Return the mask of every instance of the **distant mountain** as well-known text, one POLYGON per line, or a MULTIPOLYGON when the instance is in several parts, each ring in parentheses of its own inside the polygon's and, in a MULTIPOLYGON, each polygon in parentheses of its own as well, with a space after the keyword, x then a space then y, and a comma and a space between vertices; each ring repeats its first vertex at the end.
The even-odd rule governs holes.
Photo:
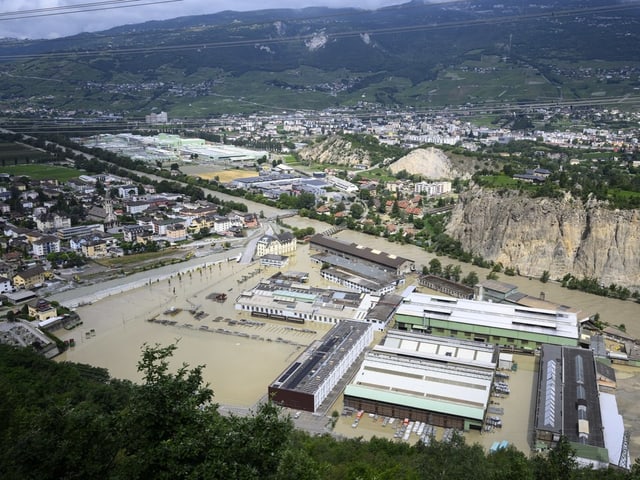
POLYGON ((168 111, 173 116, 198 117, 227 112, 310 108, 314 109, 365 102, 404 107, 482 106, 577 101, 589 103, 613 103, 636 94, 640 85, 640 3, 597 0, 544 0, 535 3, 474 0, 432 4, 419 1, 377 10, 315 8, 230 12, 150 22, 53 40, 22 41, 8 40, 0 43, 0 105, 6 112, 37 107, 70 110, 95 110, 140 115, 154 108, 168 111))

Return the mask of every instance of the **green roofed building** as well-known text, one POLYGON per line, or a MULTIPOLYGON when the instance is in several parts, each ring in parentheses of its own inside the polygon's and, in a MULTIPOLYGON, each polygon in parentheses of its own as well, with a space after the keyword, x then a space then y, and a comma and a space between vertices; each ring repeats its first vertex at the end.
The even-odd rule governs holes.
POLYGON ((446 428, 452 428, 460 430, 482 429, 490 398, 498 355, 497 347, 478 343, 392 330, 387 335, 382 343, 366 354, 361 366, 350 385, 346 387, 344 394, 344 406, 388 417, 404 418, 446 428))
POLYGON ((524 350, 533 350, 544 344, 571 346, 578 346, 579 331, 577 313, 570 311, 541 309, 509 304, 504 304, 436 296, 412 292, 407 294, 395 314, 395 327, 403 330, 427 332, 435 336, 451 337, 517 348, 524 350))

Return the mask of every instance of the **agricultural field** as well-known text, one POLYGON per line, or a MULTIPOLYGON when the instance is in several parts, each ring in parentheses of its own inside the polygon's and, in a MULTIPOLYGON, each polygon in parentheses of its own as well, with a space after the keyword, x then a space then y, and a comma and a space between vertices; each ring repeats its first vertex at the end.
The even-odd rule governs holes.
POLYGON ((0 173, 6 173, 15 176, 26 176, 35 180, 43 180, 48 179, 57 180, 61 182, 65 182, 69 180, 78 177, 86 172, 77 169, 46 164, 25 164, 21 165, 0 166, 0 173))
POLYGON ((254 170, 230 169, 229 170, 219 169, 215 169, 215 167, 204 165, 191 165, 187 166, 182 166, 181 169, 185 174, 198 177, 207 180, 212 180, 217 178, 218 181, 222 183, 226 183, 239 178, 246 178, 256 176, 259 174, 254 170))

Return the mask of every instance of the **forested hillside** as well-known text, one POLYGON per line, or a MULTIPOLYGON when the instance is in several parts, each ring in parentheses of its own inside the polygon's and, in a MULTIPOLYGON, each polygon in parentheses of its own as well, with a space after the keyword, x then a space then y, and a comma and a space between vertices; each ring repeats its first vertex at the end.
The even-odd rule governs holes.
POLYGON ((313 437, 294 429, 291 420, 276 406, 267 403, 250 417, 222 416, 214 402, 213 391, 202 383, 201 368, 184 366, 176 371, 169 369, 169 360, 176 347, 145 347, 138 366, 145 380, 139 385, 110 378, 105 370, 85 365, 51 362, 30 351, 0 345, 0 478, 8 479, 261 479, 285 480, 342 479, 531 479, 640 479, 640 464, 636 463, 632 472, 578 470, 568 445, 563 442, 546 457, 537 456, 530 458, 512 448, 487 455, 479 445, 468 445, 458 436, 450 443, 435 442, 428 446, 381 440, 337 440, 328 435, 313 437))

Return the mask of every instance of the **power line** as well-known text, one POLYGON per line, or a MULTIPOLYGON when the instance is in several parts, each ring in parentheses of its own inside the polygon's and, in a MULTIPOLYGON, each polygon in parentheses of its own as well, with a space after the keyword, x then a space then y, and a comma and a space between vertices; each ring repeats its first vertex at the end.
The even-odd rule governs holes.
POLYGON ((10 12, 0 12, 0 21, 14 20, 32 18, 53 16, 70 14, 88 12, 145 6, 167 3, 180 2, 184 0, 154 0, 150 1, 140 0, 105 0, 103 1, 73 5, 39 8, 41 9, 21 10, 10 12))
MULTIPOLYGON (((419 24, 401 27, 391 27, 368 30, 348 31, 325 33, 328 38, 343 38, 356 37, 366 33, 370 35, 384 35, 422 31, 439 30, 444 29, 519 22, 534 19, 567 17, 625 10, 640 7, 640 2, 636 1, 623 4, 580 8, 556 11, 545 11, 536 13, 511 15, 507 16, 440 23, 419 24)), ((105 51, 112 55, 125 55, 147 53, 171 52, 204 49, 228 48, 261 45, 268 45, 307 41, 316 37, 316 33, 304 35, 275 38, 236 40, 217 42, 205 42, 176 45, 163 45, 151 47, 118 48, 78 51, 70 51, 24 54, 0 55, 0 60, 13 60, 22 59, 96 56, 105 51)), ((309 21, 305 18, 286 20, 291 23, 309 21)), ((182 0, 160 0, 152 3, 166 3, 182 0)), ((261 24, 242 24, 249 27, 261 24)), ((325 17, 312 17, 316 19, 325 17)))

